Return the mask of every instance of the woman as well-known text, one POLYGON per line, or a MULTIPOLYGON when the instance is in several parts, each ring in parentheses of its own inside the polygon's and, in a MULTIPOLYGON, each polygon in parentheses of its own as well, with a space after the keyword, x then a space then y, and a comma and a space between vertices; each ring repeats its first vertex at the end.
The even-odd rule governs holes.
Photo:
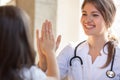
MULTIPOLYGON (((120 80, 120 63, 119 65, 120 57, 120 49, 116 43, 118 41, 110 34, 109 30, 114 20, 115 15, 116 13, 116 9, 114 4, 112 0, 84 0, 83 4, 82 5, 82 10, 81 23, 83 27, 85 33, 88 37, 89 38, 85 41, 75 46, 74 46, 70 44, 65 47, 60 53, 58 56, 58 62, 60 73, 61 80, 65 79, 65 77, 68 77, 69 80, 120 80), (77 58, 74 58, 75 57, 77 58)), ((41 61, 45 62, 44 57, 43 58, 41 61)), ((41 68, 43 69, 42 66, 41 68)), ((46 70, 45 68, 44 71, 46 70)))
POLYGON ((71 45, 66 46, 61 52, 58 57, 58 61, 61 77, 61 79, 64 79, 67 75, 69 79, 70 80, 120 80, 120 63, 119 65, 120 57, 120 48, 114 43, 116 43, 116 39, 110 35, 109 30, 114 20, 115 15, 116 13, 116 9, 114 4, 112 0, 84 0, 83 4, 82 5, 82 10, 81 23, 83 27, 85 33, 88 37, 88 39, 79 45, 78 46, 76 50, 76 54, 77 58, 75 59, 74 57, 71 61, 72 56, 73 58, 74 56, 75 52, 75 47, 71 45), (78 58, 79 56, 80 58, 79 60, 78 58), (80 60, 81 58, 82 60, 82 61, 80 60))
MULTIPOLYGON (((35 53, 33 47, 33 46, 31 43, 30 35, 29 30, 28 30, 30 26, 29 27, 28 17, 26 13, 24 11, 17 7, 13 6, 0 6, 0 80, 59 80, 59 75, 57 65, 54 54, 55 50, 54 47, 57 45, 55 45, 53 40, 52 40, 53 44, 46 43, 48 39, 50 41, 49 39, 43 38, 44 39, 39 38, 39 35, 37 35, 37 38, 40 39, 41 47, 42 50, 46 58, 47 64, 47 75, 40 69, 36 66, 35 65, 35 53), (45 48, 47 47, 48 44, 49 48, 45 48), (49 51, 49 55, 48 53, 49 51)), ((52 36, 49 36, 53 34, 51 33, 49 33, 48 37, 52 39, 52 36)), ((46 26, 46 22, 45 25, 43 26, 46 26)), ((43 28, 42 30, 44 30, 43 28)), ((38 31, 37 33, 39 33, 38 31)))

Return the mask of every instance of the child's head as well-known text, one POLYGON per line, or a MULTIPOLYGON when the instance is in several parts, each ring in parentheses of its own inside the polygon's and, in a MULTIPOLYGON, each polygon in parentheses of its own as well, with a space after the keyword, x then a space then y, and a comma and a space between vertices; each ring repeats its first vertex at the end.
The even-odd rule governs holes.
POLYGON ((9 71, 13 69, 18 70, 22 68, 24 66, 29 67, 34 64, 34 59, 35 61, 34 56, 35 56, 34 51, 31 45, 30 40, 28 35, 29 35, 28 31, 29 31, 28 29, 29 25, 28 21, 28 17, 25 12, 20 9, 20 8, 13 6, 0 6, 0 73, 5 73, 5 74, 9 71))

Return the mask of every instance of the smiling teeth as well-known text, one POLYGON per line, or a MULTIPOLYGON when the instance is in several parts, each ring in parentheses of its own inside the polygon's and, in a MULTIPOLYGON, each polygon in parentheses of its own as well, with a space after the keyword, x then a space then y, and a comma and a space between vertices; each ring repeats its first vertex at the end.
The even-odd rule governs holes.
POLYGON ((95 26, 86 26, 86 28, 90 29, 94 27, 95 26))

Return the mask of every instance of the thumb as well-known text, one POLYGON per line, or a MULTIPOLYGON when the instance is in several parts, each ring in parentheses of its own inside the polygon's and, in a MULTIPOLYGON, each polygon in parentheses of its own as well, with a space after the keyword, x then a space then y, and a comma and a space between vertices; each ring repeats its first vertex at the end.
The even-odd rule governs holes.
POLYGON ((60 34, 57 38, 56 43, 56 50, 57 50, 60 44, 61 40, 61 36, 60 34))

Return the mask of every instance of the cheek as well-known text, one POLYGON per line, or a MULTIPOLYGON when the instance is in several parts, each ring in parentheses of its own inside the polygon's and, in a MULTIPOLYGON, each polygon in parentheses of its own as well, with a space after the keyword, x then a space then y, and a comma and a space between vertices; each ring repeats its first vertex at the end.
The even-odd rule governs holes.
POLYGON ((100 30, 100 32, 106 32, 107 28, 104 22, 100 22, 97 26, 98 30, 100 30))
POLYGON ((105 21, 102 19, 98 19, 94 20, 94 21, 96 25, 96 26, 103 27, 101 26, 106 26, 105 21))
POLYGON ((83 19, 84 21, 83 17, 81 17, 80 22, 82 25, 83 23, 83 19))

